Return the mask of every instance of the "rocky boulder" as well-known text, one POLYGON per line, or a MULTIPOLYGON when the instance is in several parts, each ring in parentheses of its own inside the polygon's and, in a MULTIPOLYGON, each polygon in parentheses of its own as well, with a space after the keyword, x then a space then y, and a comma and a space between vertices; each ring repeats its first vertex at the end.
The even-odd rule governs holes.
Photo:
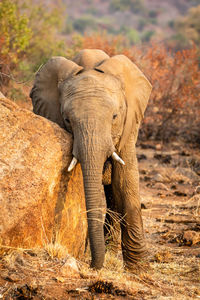
POLYGON ((70 175, 66 170, 72 158, 71 153, 72 141, 71 136, 57 125, 40 116, 35 115, 30 111, 21 108, 8 99, 4 98, 0 99, 0 244, 6 246, 29 248, 55 242, 67 247, 69 253, 78 258, 84 252, 87 227, 84 193, 81 169, 79 163, 70 175))

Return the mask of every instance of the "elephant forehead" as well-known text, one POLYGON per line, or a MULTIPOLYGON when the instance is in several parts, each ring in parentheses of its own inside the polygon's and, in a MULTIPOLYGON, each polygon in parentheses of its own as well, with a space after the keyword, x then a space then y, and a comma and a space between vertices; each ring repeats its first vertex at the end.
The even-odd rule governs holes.
POLYGON ((121 91, 121 83, 118 79, 113 76, 106 74, 100 73, 94 70, 90 70, 90 71, 85 72, 73 78, 66 83, 65 87, 65 91, 70 94, 78 93, 80 92, 84 93, 89 92, 94 92, 95 94, 103 92, 103 93, 112 94, 117 93, 121 91))

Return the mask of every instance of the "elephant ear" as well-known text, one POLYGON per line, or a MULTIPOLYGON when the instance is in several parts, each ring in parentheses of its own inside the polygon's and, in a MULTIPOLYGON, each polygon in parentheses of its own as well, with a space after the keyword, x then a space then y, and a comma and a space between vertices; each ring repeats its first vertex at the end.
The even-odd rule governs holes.
POLYGON ((127 107, 127 111, 125 123, 119 146, 119 151, 123 148, 134 126, 139 127, 141 121, 144 115, 145 110, 149 99, 152 88, 151 84, 144 75, 134 63, 124 55, 116 55, 107 60, 100 65, 95 69, 102 72, 113 75, 121 81, 125 96, 126 103, 127 107))
POLYGON ((34 85, 30 93, 30 97, 32 98, 33 110, 34 113, 43 116, 61 126, 59 127, 65 128, 63 120, 61 115, 60 108, 60 104, 59 100, 60 96, 59 85, 65 80, 80 72, 83 68, 79 66, 75 63, 63 57, 53 57, 48 60, 46 64, 43 65, 36 75, 34 85))
POLYGON ((110 57, 103 51, 98 49, 83 49, 85 50, 81 50, 73 59, 73 61, 84 68, 84 70, 89 70, 93 69, 98 65, 110 57))

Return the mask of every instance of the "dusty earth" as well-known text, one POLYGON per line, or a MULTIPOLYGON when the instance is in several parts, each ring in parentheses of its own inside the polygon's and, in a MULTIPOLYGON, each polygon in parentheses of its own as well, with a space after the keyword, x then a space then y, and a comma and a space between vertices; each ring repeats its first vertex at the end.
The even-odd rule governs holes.
POLYGON ((131 273, 123 271, 120 247, 107 246, 105 267, 99 273, 88 268, 89 254, 85 255, 84 261, 73 262, 71 268, 67 264, 69 258, 60 245, 47 245, 42 249, 13 249, 0 246, 0 299, 137 299, 200 299, 200 151, 180 143, 174 143, 169 146, 152 143, 141 143, 138 147, 138 154, 141 183, 141 198, 145 232, 149 253, 147 259, 131 273))

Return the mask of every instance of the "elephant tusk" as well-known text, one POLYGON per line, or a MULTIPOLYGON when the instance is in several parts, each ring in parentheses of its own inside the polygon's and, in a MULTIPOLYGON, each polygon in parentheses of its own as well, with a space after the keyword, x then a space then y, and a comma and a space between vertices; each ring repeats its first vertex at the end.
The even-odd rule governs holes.
POLYGON ((120 164, 125 165, 125 162, 118 156, 116 152, 113 152, 112 154, 112 158, 120 163, 120 164))
POLYGON ((76 165, 78 161, 74 156, 68 168, 68 172, 72 171, 73 169, 76 165))

